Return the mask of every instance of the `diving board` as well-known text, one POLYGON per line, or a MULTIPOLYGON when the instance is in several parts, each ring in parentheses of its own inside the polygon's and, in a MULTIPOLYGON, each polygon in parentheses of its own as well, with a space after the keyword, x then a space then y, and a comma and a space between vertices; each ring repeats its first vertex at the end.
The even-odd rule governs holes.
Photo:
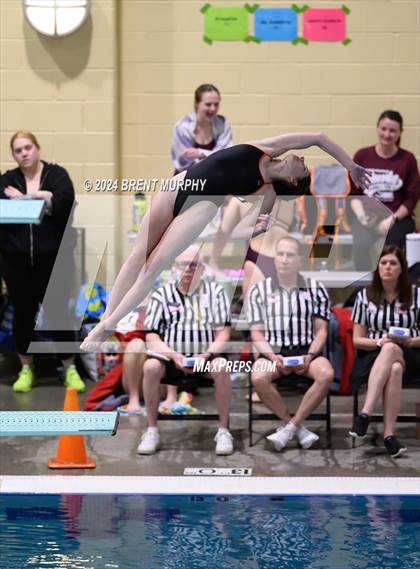
POLYGON ((24 198, 20 199, 0 200, 0 224, 40 224, 46 209, 46 202, 42 199, 33 199, 24 198))
POLYGON ((118 412, 53 411, 2 411, 0 414, 0 436, 47 436, 70 435, 115 435, 117 430, 118 422, 118 412))

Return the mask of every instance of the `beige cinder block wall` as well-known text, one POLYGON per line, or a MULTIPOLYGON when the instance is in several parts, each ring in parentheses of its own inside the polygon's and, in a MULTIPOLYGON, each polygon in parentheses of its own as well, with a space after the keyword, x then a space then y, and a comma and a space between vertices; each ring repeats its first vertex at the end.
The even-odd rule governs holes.
MULTIPOLYGON (((2 170, 13 166, 8 149, 9 136, 17 129, 31 129, 39 136, 45 160, 58 162, 68 169, 75 183, 79 203, 75 222, 88 230, 88 252, 97 251, 109 237, 108 264, 111 278, 129 251, 127 232, 131 225, 132 196, 119 199, 114 195, 87 194, 82 187, 85 179, 125 177, 165 177, 171 174, 172 166, 169 155, 172 126, 180 116, 192 109, 192 92, 201 82, 215 82, 223 96, 221 112, 228 116, 233 126, 235 143, 291 130, 325 130, 353 153, 358 147, 375 142, 375 119, 384 108, 391 107, 401 111, 406 123, 403 145, 420 157, 419 124, 419 36, 420 6, 417 0, 347 1, 352 12, 348 19, 348 35, 353 41, 347 48, 339 44, 317 44, 293 46, 287 43, 246 44, 241 42, 218 42, 209 47, 203 40, 202 0, 92 0, 92 17, 81 30, 66 38, 59 39, 40 37, 24 20, 21 2, 14 0, 0 0, 0 166, 2 170)), ((311 162, 329 161, 321 152, 312 149, 306 152, 311 162)), ((290 6, 289 2, 267 1, 260 6, 290 6)), ((330 1, 310 3, 314 7, 333 7, 330 1)), ((215 5, 243 5, 240 1, 220 2, 216 0, 215 5)))
MULTIPOLYGON (((205 0, 122 0, 120 4, 121 64, 121 152, 122 175, 132 177, 166 177, 173 170, 169 155, 172 126, 180 116, 192 110, 193 91, 200 83, 213 82, 220 88, 223 97, 221 110, 232 122, 235 143, 289 131, 324 130, 352 153, 360 147, 374 143, 376 118, 384 109, 393 108, 401 112, 406 122, 402 145, 420 157, 419 53, 420 3, 416 0, 365 0, 344 2, 352 10, 348 20, 348 35, 353 41, 348 47, 333 43, 312 43, 308 46, 279 42, 264 42, 259 45, 240 42, 217 42, 210 46, 203 42, 203 16, 199 11, 205 0)), ((125 199, 123 210, 124 233, 121 238, 125 256, 129 249, 125 232, 131 224, 131 199, 125 199)), ((327 163, 331 160, 316 148, 305 151, 310 163, 327 163)), ((291 7, 291 2, 265 0, 259 3, 261 7, 291 7)), ((342 2, 309 2, 311 7, 340 7, 342 2)), ((228 6, 243 5, 240 1, 213 1, 212 5, 228 6)))
POLYGON ((89 266, 95 266, 95 253, 101 250, 106 235, 110 237, 108 252, 108 268, 111 275, 115 272, 118 233, 117 229, 119 200, 115 197, 98 194, 87 194, 82 187, 84 179, 114 178, 118 175, 117 160, 116 94, 117 80, 117 21, 115 0, 93 0, 90 19, 75 34, 62 38, 49 38, 36 32, 25 20, 21 1, 15 0, 0 0, 0 7, 0 128, 1 132, 0 165, 2 171, 16 166, 9 153, 10 135, 18 129, 34 131, 41 145, 43 159, 63 165, 69 172, 76 188, 78 205, 75 218, 76 224, 87 228, 87 258, 89 266))

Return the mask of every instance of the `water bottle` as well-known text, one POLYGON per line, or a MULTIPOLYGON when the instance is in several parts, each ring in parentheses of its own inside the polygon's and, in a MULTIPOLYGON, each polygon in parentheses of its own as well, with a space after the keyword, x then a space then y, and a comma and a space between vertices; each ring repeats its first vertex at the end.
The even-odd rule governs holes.
POLYGON ((140 223, 146 211, 148 206, 146 197, 142 193, 137 193, 134 198, 133 211, 133 216, 132 231, 138 234, 140 223))

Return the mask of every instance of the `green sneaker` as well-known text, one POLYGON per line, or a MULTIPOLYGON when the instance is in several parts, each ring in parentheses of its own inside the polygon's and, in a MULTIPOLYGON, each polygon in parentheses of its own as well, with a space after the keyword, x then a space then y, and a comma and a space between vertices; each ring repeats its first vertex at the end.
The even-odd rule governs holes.
POLYGON ((84 392, 86 388, 85 384, 78 373, 76 369, 75 365, 71 365, 67 368, 66 372, 64 386, 69 387, 76 389, 78 393, 84 392))
POLYGON ((14 392, 21 393, 25 393, 31 391, 35 380, 35 378, 32 369, 28 365, 24 364, 20 372, 17 379, 14 383, 12 388, 14 392))

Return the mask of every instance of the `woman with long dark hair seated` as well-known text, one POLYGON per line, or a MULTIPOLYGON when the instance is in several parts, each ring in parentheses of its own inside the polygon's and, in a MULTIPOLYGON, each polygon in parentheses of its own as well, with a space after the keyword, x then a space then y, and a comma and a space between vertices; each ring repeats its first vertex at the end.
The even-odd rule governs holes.
POLYGON ((367 396, 360 414, 356 416, 349 434, 356 438, 365 438, 369 422, 369 418, 381 394, 383 398, 384 428, 384 442, 387 452, 393 457, 397 457, 407 450, 395 437, 396 421, 400 408, 402 381, 415 371, 420 370, 420 331, 419 327, 420 307, 420 288, 410 284, 406 260, 401 249, 394 245, 384 247, 378 266, 374 272, 371 285, 358 293, 352 315, 354 323, 353 342, 358 351, 352 375, 353 386, 368 382, 367 396), (408 329, 407 337, 392 335, 391 327, 408 329))
POLYGON ((355 162, 367 168, 371 176, 371 183, 368 190, 352 188, 351 207, 354 213, 352 220, 352 228, 354 240, 353 252, 356 271, 371 270, 370 249, 375 242, 381 239, 388 245, 404 246, 407 234, 415 231, 415 209, 420 196, 420 178, 416 158, 413 153, 401 148, 401 139, 403 131, 403 118, 398 111, 387 110, 382 112, 377 121, 377 141, 375 145, 358 150, 354 156, 355 162), (364 194, 364 198, 355 197, 364 194))

